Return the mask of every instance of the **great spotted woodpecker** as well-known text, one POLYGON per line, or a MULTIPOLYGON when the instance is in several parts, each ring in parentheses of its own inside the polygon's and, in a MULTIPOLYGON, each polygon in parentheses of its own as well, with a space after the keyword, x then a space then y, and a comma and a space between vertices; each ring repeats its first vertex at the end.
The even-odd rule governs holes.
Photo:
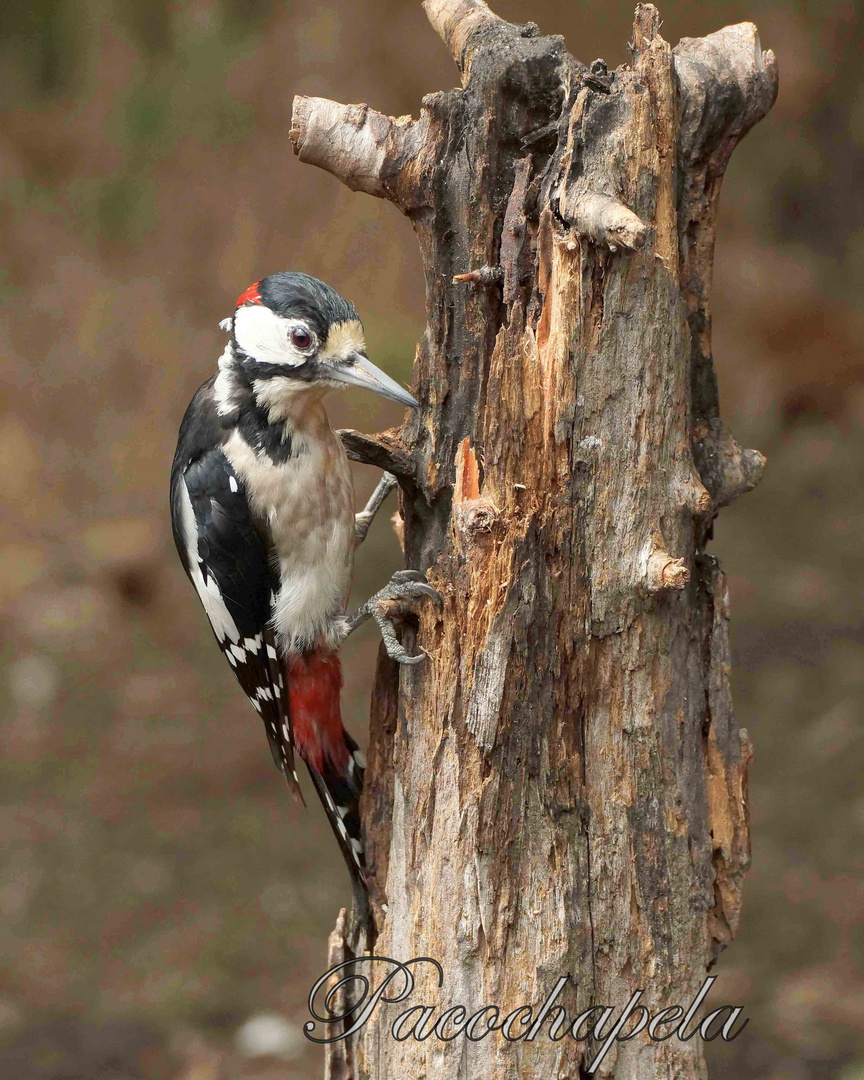
POLYGON ((380 601, 394 600, 410 604, 425 596, 441 600, 418 571, 402 571, 351 616, 346 611, 355 545, 364 538, 373 515, 396 480, 386 473, 364 512, 355 516, 352 479, 345 451, 328 422, 322 398, 333 389, 359 385, 409 407, 419 402, 367 359, 363 329, 354 307, 324 283, 301 273, 278 273, 253 284, 238 298, 233 316, 219 324, 231 334, 216 371, 197 391, 182 421, 171 477, 170 501, 174 536, 180 559, 205 609, 218 644, 263 723, 275 764, 302 801, 294 763, 295 750, 305 763, 351 873, 356 921, 369 919, 358 804, 366 764, 354 740, 343 728, 340 711, 341 672, 337 649, 348 634, 370 616, 378 622, 389 655, 403 664, 425 659, 405 653, 380 601))

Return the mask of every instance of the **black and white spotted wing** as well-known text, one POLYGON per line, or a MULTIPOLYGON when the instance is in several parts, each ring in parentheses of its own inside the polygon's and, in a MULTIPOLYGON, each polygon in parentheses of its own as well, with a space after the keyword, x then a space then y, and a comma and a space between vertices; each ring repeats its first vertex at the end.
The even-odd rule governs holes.
POLYGON ((254 708, 261 715, 274 760, 294 791, 299 794, 294 761, 294 747, 287 693, 277 654, 275 636, 270 623, 278 579, 272 567, 268 542, 253 520, 242 484, 219 447, 210 449, 181 464, 190 447, 183 448, 183 429, 172 479, 171 506, 175 541, 183 564, 206 611, 217 642, 254 708))

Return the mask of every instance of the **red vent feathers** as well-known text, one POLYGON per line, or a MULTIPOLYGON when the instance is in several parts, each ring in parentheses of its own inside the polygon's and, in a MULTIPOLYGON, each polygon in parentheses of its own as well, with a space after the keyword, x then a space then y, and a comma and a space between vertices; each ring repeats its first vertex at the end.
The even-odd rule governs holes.
POLYGON ((335 653, 319 649, 313 652, 291 657, 286 666, 290 711, 296 745, 303 758, 320 773, 327 761, 339 774, 344 774, 348 764, 349 754, 344 737, 340 711, 340 691, 342 682, 339 658, 335 653))

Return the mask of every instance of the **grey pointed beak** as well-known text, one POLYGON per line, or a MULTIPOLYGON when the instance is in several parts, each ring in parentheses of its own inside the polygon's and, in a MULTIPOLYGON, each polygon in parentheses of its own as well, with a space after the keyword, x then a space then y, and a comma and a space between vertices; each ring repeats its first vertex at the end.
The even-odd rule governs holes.
POLYGON ((366 356, 356 352, 345 365, 331 367, 326 374, 330 380, 368 389, 386 398, 408 407, 415 408, 419 407, 419 402, 406 390, 383 371, 370 362, 366 356))

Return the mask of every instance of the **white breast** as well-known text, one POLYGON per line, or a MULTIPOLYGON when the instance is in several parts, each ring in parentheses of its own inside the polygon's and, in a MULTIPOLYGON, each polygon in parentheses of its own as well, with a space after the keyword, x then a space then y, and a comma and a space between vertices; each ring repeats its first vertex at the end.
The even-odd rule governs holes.
POLYGON ((280 588, 274 607, 274 626, 283 649, 293 650, 318 644, 336 646, 344 635, 344 612, 350 586, 354 544, 354 495, 350 468, 341 442, 330 428, 323 409, 301 429, 291 431, 294 454, 287 462, 276 464, 265 454, 257 454, 236 431, 224 448, 226 455, 244 483, 253 513, 268 522, 280 570, 280 588))

